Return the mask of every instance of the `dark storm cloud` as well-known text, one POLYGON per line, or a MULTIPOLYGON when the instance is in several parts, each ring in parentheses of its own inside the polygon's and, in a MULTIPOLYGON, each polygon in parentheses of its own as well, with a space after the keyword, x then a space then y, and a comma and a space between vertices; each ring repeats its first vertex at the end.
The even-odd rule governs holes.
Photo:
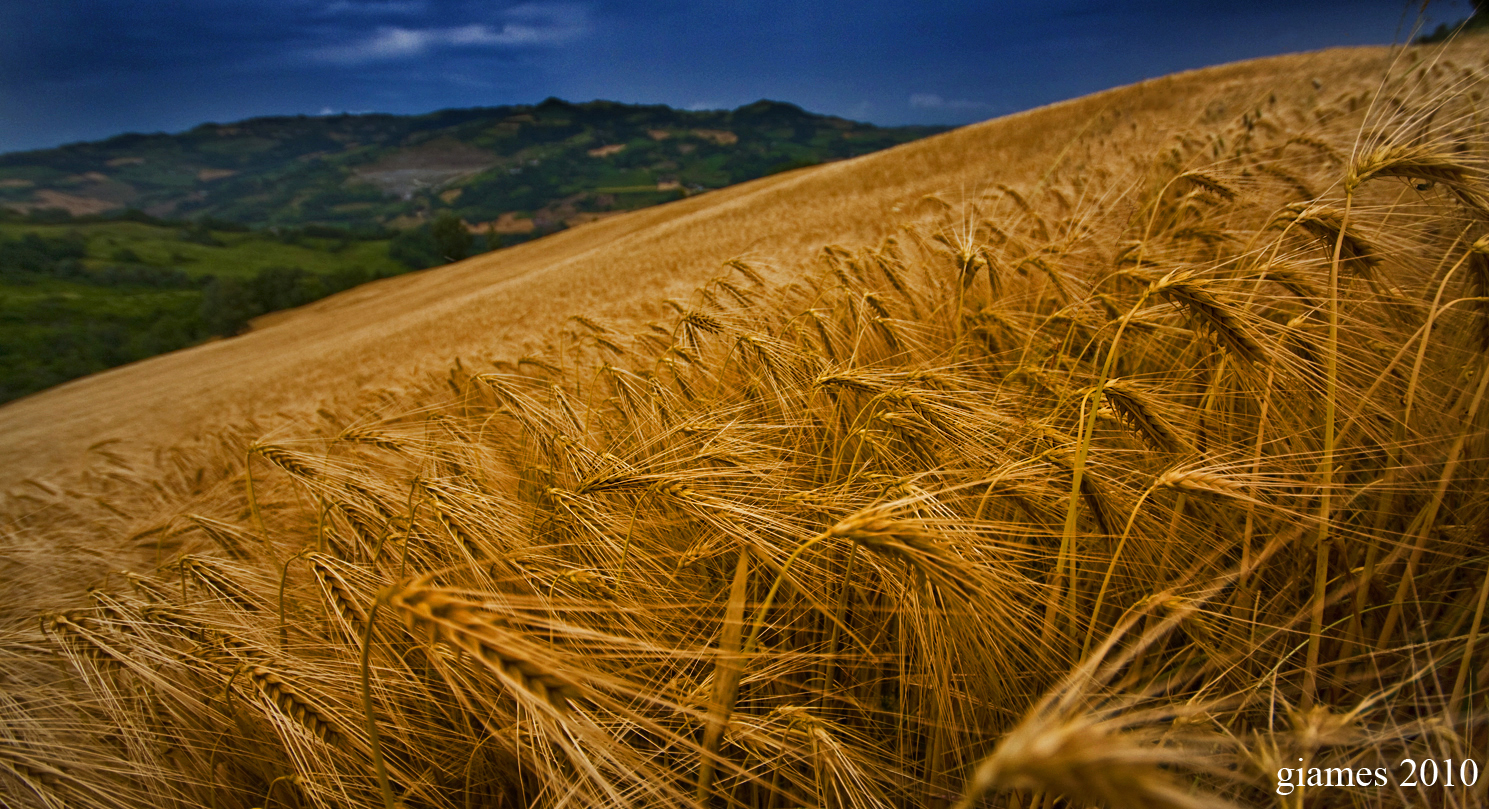
POLYGON ((586 26, 584 7, 568 3, 529 2, 505 5, 481 2, 377 2, 289 0, 282 2, 231 0, 194 0, 188 3, 125 3, 86 1, 46 5, 34 13, 20 14, 14 9, 4 17, 8 49, 0 61, 8 73, 5 80, 66 81, 112 73, 135 75, 202 69, 221 71, 299 67, 316 60, 354 64, 375 59, 426 56, 442 48, 505 48, 559 44, 583 35, 586 26))
POLYGON ((537 66, 522 64, 537 51, 570 45, 588 34, 586 7, 564 2, 499 3, 426 0, 359 2, 352 0, 194 0, 190 2, 103 2, 75 0, 21 9, 12 4, 0 11, 0 150, 49 145, 71 139, 100 137, 124 130, 175 130, 207 120, 229 120, 252 115, 311 112, 325 109, 382 109, 401 112, 504 101, 489 94, 504 91, 529 95, 539 88, 523 86, 542 76, 537 66), (529 81, 513 83, 492 79, 501 75, 525 77, 529 81))
MULTIPOLYGON (((179 130, 204 121, 334 110, 426 111, 443 107, 531 102, 550 95, 727 108, 765 97, 792 101, 810 109, 883 123, 963 123, 1177 70, 1272 53, 1401 40, 1413 18, 1398 0, 1219 2, 1054 0, 1050 2, 916 2, 912 0, 725 1, 611 0, 480 2, 473 0, 71 0, 38 3, 0 2, 0 150, 45 146, 126 131, 179 130)), ((1468 13, 1462 1, 1433 13, 1451 20, 1468 13)))

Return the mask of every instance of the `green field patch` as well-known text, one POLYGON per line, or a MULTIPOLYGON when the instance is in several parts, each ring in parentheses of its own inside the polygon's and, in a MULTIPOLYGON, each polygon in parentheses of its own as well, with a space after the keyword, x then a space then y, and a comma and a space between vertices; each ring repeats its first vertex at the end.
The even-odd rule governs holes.
POLYGON ((57 239, 76 232, 88 241, 84 265, 94 269, 117 263, 121 252, 129 251, 143 264, 159 267, 178 267, 192 277, 246 277, 270 266, 295 266, 316 274, 327 274, 356 267, 375 275, 392 275, 410 269, 388 256, 389 240, 349 241, 321 238, 301 238, 295 243, 284 243, 269 232, 240 233, 209 231, 218 245, 198 244, 183 238, 183 228, 162 227, 134 222, 111 222, 92 224, 41 225, 10 223, 0 224, 0 238, 14 238, 31 232, 45 239, 57 239))
POLYGON ((407 272, 413 266, 390 257, 390 238, 355 239, 352 233, 325 227, 253 231, 236 228, 218 231, 204 224, 152 224, 141 221, 74 222, 57 224, 0 222, 0 401, 10 400, 80 376, 240 331, 253 316, 304 304, 373 279, 407 272))

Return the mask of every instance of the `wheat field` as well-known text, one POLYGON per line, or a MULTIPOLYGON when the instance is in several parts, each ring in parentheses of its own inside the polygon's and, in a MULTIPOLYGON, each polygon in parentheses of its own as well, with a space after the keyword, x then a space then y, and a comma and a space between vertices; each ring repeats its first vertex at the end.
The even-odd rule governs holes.
POLYGON ((1489 653, 1480 641, 1489 586, 1489 148, 1484 98, 1489 59, 1473 40, 1444 48, 1338 51, 1201 70, 985 124, 892 150, 598 223, 469 263, 328 300, 240 339, 123 369, 0 409, 20 429, 10 454, 29 457, 6 506, 0 672, 0 801, 19 807, 521 806, 942 807, 1484 806, 1487 779, 1449 786, 1436 773, 1486 765, 1489 653), (98 444, 81 472, 67 456, 139 418, 133 451, 98 444), (1399 761, 1434 762, 1434 785, 1404 785, 1399 761), (1350 771, 1353 787, 1303 782, 1350 771))

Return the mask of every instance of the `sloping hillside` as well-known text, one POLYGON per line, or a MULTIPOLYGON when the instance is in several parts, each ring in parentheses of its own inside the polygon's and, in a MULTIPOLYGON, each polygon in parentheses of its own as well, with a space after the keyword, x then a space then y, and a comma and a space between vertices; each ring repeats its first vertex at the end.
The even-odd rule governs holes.
POLYGON ((513 238, 554 230, 607 212, 628 210, 793 167, 856 156, 940 131, 943 127, 880 127, 807 112, 793 105, 763 100, 734 110, 690 111, 598 101, 574 104, 551 98, 541 104, 448 110, 417 116, 375 114, 260 118, 226 124, 206 124, 181 134, 134 134, 45 150, 0 155, 0 206, 21 210, 60 208, 78 216, 134 208, 155 216, 213 218, 254 226, 297 227, 309 224, 402 228, 442 209, 513 238))
POLYGON ((832 242, 861 243, 893 231, 907 208, 929 193, 954 201, 975 196, 999 183, 1021 186, 1036 182, 1058 164, 1070 167, 1125 167, 1190 129, 1257 110, 1289 123, 1311 121, 1317 111, 1375 86, 1389 62, 1387 51, 1364 49, 1279 57, 1169 76, 961 129, 866 157, 772 177, 584 226, 446 268, 379 282, 271 319, 271 325, 244 336, 153 359, 90 377, 0 408, 0 485, 79 466, 89 445, 118 438, 125 453, 169 445, 221 421, 314 407, 324 398, 353 396, 367 388, 396 387, 418 372, 442 368, 455 358, 520 354, 573 314, 648 316, 662 298, 690 289, 734 256, 790 263, 832 242))
POLYGON ((541 237, 558 230, 794 168, 858 156, 940 131, 945 127, 880 127, 807 112, 787 103, 761 101, 728 111, 690 111, 602 102, 576 104, 550 99, 538 105, 446 110, 421 116, 359 115, 276 117, 206 125, 178 134, 129 135, 49 149, 0 155, 0 403, 92 373, 241 331, 247 318, 310 302, 370 279, 421 269, 541 237))
POLYGON ((1489 133, 1484 125, 1489 56, 1471 41, 1444 49, 1318 53, 1199 71, 1028 113, 879 154, 575 229, 557 239, 319 302, 236 339, 103 375, 0 411, 24 437, 50 479, 17 483, 0 538, 0 799, 20 807, 667 807, 982 807, 1486 806, 1481 770, 1489 469, 1489 133), (95 445, 87 474, 58 473, 68 447, 114 434, 135 442, 95 445))

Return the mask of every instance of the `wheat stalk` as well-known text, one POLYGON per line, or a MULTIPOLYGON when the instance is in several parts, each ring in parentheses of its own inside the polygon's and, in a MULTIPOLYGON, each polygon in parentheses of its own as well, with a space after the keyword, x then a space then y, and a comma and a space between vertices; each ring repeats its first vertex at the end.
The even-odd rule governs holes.
POLYGON ((1179 175, 1175 180, 1187 182, 1204 191, 1226 201, 1233 201, 1237 198, 1238 194, 1235 190, 1214 175, 1200 170, 1190 170, 1179 175))
POLYGON ((1246 363, 1257 365, 1266 361, 1268 354, 1246 323, 1240 311, 1217 293, 1214 284, 1189 271, 1174 271, 1152 282, 1147 293, 1161 295, 1191 318, 1198 327, 1215 338, 1217 343, 1234 357, 1246 363))
POLYGON ((1115 411, 1120 419, 1152 447, 1169 452, 1183 451, 1187 446, 1167 420, 1160 415, 1161 411, 1151 394, 1135 383, 1119 379, 1108 381, 1102 388, 1102 395, 1115 411))
POLYGON ((315 736, 330 747, 344 747, 344 734, 339 728, 343 725, 330 712, 313 702, 293 686, 281 675, 267 666, 251 666, 247 672, 247 677, 269 701, 282 713, 310 731, 315 736))
POLYGON ((1013 789, 1036 790, 1051 796, 1063 796, 1080 804, 1105 806, 1114 809, 1221 809, 1233 804, 1187 787, 1173 775, 1173 769, 1196 763, 1194 751, 1164 748, 1150 735, 1125 730, 1120 719, 1099 719, 1087 716, 1039 716, 1036 712, 1001 739, 996 750, 979 763, 955 809, 971 809, 989 792, 1013 789))
POLYGON ((416 580, 394 592, 388 599, 389 605, 400 614, 411 631, 431 642, 441 642, 469 654, 515 693, 528 697, 530 704, 539 705, 559 717, 568 716, 572 702, 583 698, 583 691, 577 683, 535 659, 538 655, 533 645, 497 628, 480 604, 465 600, 450 592, 430 586, 423 580, 416 580))
POLYGON ((1215 472, 1201 469, 1180 469, 1171 469, 1157 478, 1154 483, 1155 488, 1167 488, 1185 492, 1217 495, 1226 498, 1258 503, 1242 485, 1233 479, 1215 472))
POLYGON ((296 477, 308 480, 314 480, 322 476, 308 459, 277 445, 269 444, 259 444, 250 449, 250 453, 259 455, 290 474, 296 477))
POLYGON ((312 571, 343 631, 352 639, 358 639, 367 621, 367 615, 352 586, 337 569, 340 564, 337 560, 319 553, 309 553, 306 557, 312 571))
POLYGON ((1352 163, 1345 178, 1345 190, 1352 193, 1364 183, 1379 177, 1395 177, 1426 180, 1444 185, 1464 204, 1482 215, 1489 215, 1489 204, 1479 187, 1481 183, 1470 165, 1463 162, 1461 154, 1435 144, 1384 144, 1363 155, 1352 163))
POLYGON ((1347 261, 1349 267, 1368 279, 1374 279, 1374 271, 1382 261, 1374 247, 1354 229, 1346 227, 1342 212, 1331 206, 1304 202, 1286 205, 1276 216, 1276 222, 1284 224, 1295 224, 1317 240, 1318 244, 1332 253, 1337 246, 1342 261, 1347 261))

